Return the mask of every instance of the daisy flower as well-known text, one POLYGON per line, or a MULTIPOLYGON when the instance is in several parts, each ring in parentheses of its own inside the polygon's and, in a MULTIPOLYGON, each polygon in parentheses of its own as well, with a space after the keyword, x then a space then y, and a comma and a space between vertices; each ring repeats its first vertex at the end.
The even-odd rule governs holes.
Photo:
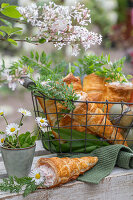
POLYGON ((31 116, 31 112, 25 109, 21 108, 19 108, 18 111, 19 112, 23 115, 26 116, 31 116))
POLYGON ((36 169, 32 170, 29 176, 31 177, 34 182, 35 180, 35 184, 38 185, 39 185, 44 182, 45 178, 45 175, 44 177, 42 170, 41 172, 40 168, 34 168, 36 169))
POLYGON ((42 118, 42 117, 36 117, 36 121, 38 123, 38 125, 40 125, 39 127, 41 128, 41 127, 48 126, 48 121, 46 120, 46 118, 42 118), (40 126, 42 126, 40 127, 40 126))
POLYGON ((0 134, 0 146, 4 144, 5 138, 5 134, 0 134))
POLYGON ((2 109, 0 109, 0 116, 3 116, 4 114, 4 110, 2 109))
POLYGON ((38 123, 39 128, 45 133, 46 132, 46 128, 43 127, 39 124, 38 123))
POLYGON ((20 131, 19 125, 14 123, 9 123, 11 124, 7 125, 6 130, 7 135, 12 135, 16 134, 19 129, 20 131))

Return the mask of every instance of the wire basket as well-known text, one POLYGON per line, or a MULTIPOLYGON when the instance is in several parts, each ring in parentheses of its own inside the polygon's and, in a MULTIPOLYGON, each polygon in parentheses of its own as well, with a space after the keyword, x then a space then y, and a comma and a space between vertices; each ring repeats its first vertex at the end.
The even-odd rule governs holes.
MULTIPOLYGON (((45 129, 40 127, 38 127, 41 134, 41 137, 44 148, 53 153, 86 153, 90 152, 95 149, 102 146, 106 146, 112 144, 120 144, 127 145, 127 142, 131 146, 133 143, 133 139, 128 139, 128 135, 129 135, 133 127, 133 114, 129 106, 131 106, 133 103, 117 102, 112 102, 104 101, 106 102, 88 101, 72 101, 73 105, 77 105, 75 107, 79 107, 79 109, 76 113, 75 108, 72 112, 67 113, 63 106, 64 100, 59 99, 55 99, 49 98, 42 94, 38 90, 38 95, 34 94, 34 92, 31 92, 35 117, 44 117, 48 120, 49 124, 45 129), (121 107, 121 111, 119 114, 117 113, 110 114, 109 110, 115 103, 121 107), (95 108, 100 106, 104 108, 104 110, 96 109, 100 111, 98 112, 93 108, 91 111, 88 109, 92 108, 92 104, 95 108), (121 123, 123 120, 124 126, 121 123), (127 120, 128 125, 125 124, 127 120), (126 109, 123 108, 127 105, 126 109), (93 109, 96 111, 94 113, 93 109)), ((27 82, 24 86, 28 87, 27 82)))

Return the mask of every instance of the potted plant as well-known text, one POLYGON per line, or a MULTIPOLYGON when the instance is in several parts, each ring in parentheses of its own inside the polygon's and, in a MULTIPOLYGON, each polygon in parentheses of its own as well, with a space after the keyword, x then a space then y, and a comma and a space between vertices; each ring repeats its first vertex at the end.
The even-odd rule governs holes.
POLYGON ((38 133, 37 135, 33 135, 32 133, 28 131, 24 133, 20 134, 19 132, 23 124, 23 118, 25 117, 29 117, 31 116, 31 112, 25 109, 19 107, 18 112, 21 113, 21 118, 19 124, 13 123, 11 123, 9 124, 6 118, 5 114, 3 110, 0 110, 0 116, 1 118, 2 116, 6 123, 6 127, 5 132, 2 132, 1 130, 0 134, 4 137, 1 138, 1 142, 2 144, 1 149, 2 155, 6 170, 7 170, 8 176, 12 176, 21 177, 28 176, 28 175, 30 171, 34 155, 36 146, 35 142, 38 137, 38 133))

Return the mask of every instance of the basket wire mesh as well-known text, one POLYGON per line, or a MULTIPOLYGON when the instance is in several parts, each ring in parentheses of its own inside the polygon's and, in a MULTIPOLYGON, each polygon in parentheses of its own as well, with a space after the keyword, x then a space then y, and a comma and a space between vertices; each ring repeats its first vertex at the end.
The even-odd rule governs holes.
POLYGON ((62 144, 67 141, 69 145, 69 150, 68 148, 67 153, 74 153, 73 147, 73 143, 81 141, 84 142, 84 145, 81 152, 78 153, 88 153, 87 148, 88 141, 95 141, 95 139, 88 139, 88 130, 90 127, 94 127, 98 129, 98 128, 102 126, 104 127, 103 131, 102 136, 98 137, 98 139, 101 143, 102 145, 102 142, 108 142, 112 144, 117 143, 125 144, 125 142, 129 141, 133 143, 133 140, 127 140, 127 138, 129 131, 133 126, 133 122, 128 126, 123 127, 120 123, 121 118, 126 114, 126 116, 132 116, 131 114, 127 114, 129 110, 123 110, 123 105, 131 106, 133 103, 117 102, 110 102, 106 100, 105 102, 89 101, 72 101, 73 105, 76 103, 77 105, 81 103, 86 105, 86 113, 84 114, 76 114, 72 111, 68 114, 71 120, 70 124, 61 126, 60 123, 61 115, 63 118, 66 114, 66 112, 61 110, 58 111, 58 107, 57 104, 60 103, 62 104, 64 101, 60 99, 54 99, 48 98, 44 95, 40 93, 40 95, 37 95, 32 92, 31 92, 35 117, 45 117, 48 121, 48 119, 51 115, 56 116, 56 125, 52 125, 50 124, 45 128, 47 129, 46 133, 42 132, 40 128, 38 127, 41 134, 43 144, 44 148, 45 148, 51 152, 62 153, 66 153, 62 148, 62 144), (115 117, 117 124, 113 124, 107 125, 106 122, 110 115, 108 111, 109 110, 109 106, 115 104, 120 104, 122 109, 121 114, 114 113, 113 115, 117 117, 115 117), (88 108, 90 103, 101 104, 104 106, 104 112, 99 114, 97 113, 88 113, 88 108), (91 126, 88 122, 88 118, 90 115, 93 116, 100 115, 104 117, 105 115, 105 123, 103 124, 91 124, 91 126), (73 136, 73 129, 75 129, 80 126, 80 127, 84 127, 84 138, 78 138, 74 139, 73 136), (108 126, 115 127, 115 135, 113 139, 106 138, 105 135, 106 127, 108 126), (75 115, 81 116, 81 115, 85 117, 85 124, 78 124, 80 125, 73 124, 73 119, 75 119, 75 115), (46 101, 50 100, 53 101, 55 108, 54 112, 48 112, 46 102, 46 101), (61 136, 61 129, 66 130, 64 129, 69 129, 70 133, 69 139, 63 139, 61 136), (116 138, 119 129, 124 130, 126 130, 126 134, 123 140, 119 140, 116 138), (57 131, 58 135, 58 137, 53 137, 51 138, 50 134, 50 130, 54 129, 54 127, 57 131), (58 152, 57 150, 52 148, 53 144, 51 143, 56 142, 54 141, 58 142, 58 152), (42 103, 44 104, 40 106, 38 99, 41 99, 42 103), (47 138, 44 137, 47 132, 47 138), (105 113, 105 109, 106 107, 106 111, 105 113))

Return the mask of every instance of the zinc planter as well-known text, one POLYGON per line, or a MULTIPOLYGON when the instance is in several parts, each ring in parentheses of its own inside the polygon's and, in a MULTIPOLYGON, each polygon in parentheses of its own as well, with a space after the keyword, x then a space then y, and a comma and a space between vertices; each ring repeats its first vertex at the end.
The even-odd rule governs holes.
POLYGON ((1 151, 4 163, 8 176, 10 176, 23 177, 28 176, 29 172, 30 172, 34 156, 35 150, 36 145, 34 145, 34 146, 26 148, 16 149, 12 149, 1 146, 1 151))

